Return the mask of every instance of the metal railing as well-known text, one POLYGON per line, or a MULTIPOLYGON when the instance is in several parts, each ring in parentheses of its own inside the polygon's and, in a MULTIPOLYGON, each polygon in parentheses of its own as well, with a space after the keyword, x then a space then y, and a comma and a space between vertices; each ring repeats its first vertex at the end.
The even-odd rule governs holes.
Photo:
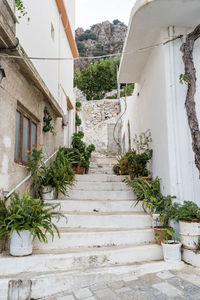
MULTIPOLYGON (((7 199, 20 187, 31 178, 32 175, 30 174, 26 177, 18 184, 5 196, 5 199, 7 199)), ((59 149, 57 149, 53 154, 44 161, 44 164, 46 164, 50 159, 54 157, 55 153, 56 155, 59 149)), ((40 168, 43 166, 41 165, 38 167, 40 168)))

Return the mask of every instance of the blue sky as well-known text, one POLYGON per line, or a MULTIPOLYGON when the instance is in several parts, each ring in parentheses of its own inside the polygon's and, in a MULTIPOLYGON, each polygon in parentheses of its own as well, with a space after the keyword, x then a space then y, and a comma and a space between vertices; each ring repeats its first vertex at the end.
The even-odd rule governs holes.
POLYGON ((134 5, 135 1, 136 0, 76 0, 76 28, 79 27, 84 27, 82 28, 87 29, 93 24, 108 20, 113 21, 114 19, 118 19, 126 24, 128 24, 128 22, 131 10, 134 5))

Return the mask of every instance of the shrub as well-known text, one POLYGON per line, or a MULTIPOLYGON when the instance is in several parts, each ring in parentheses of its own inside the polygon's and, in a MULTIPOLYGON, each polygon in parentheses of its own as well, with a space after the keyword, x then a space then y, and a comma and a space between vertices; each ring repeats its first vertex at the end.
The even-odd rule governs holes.
POLYGON ((60 205, 58 204, 43 204, 41 200, 32 198, 27 192, 21 195, 19 193, 15 193, 11 198, 7 206, 5 200, 0 200, 0 213, 4 212, 3 213, 3 219, 1 214, 0 217, 0 239, 4 238, 7 234, 11 234, 15 231, 19 232, 24 230, 28 230, 33 236, 34 240, 37 236, 40 241, 47 243, 47 232, 51 235, 53 240, 55 230, 60 237, 58 229, 54 223, 53 220, 54 217, 61 217, 60 212, 54 210, 60 205))
POLYGON ((75 119, 75 124, 77 127, 81 125, 82 123, 82 121, 76 112, 75 119))
POLYGON ((79 88, 83 93, 86 96, 87 100, 93 100, 91 99, 99 100, 103 98, 107 92, 111 91, 117 88, 117 76, 116 67, 119 66, 119 57, 114 59, 101 59, 91 64, 86 68, 82 70, 78 69, 75 73, 75 77, 74 82, 75 86, 79 88))

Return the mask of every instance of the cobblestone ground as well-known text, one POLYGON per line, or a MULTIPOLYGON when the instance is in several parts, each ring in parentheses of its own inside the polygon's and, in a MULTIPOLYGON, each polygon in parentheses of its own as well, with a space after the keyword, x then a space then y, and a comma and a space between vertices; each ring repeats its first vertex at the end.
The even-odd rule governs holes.
POLYGON ((183 269, 178 271, 165 271, 146 275, 138 277, 128 277, 121 281, 109 283, 110 282, 100 282, 96 284, 75 290, 71 293, 67 293, 57 294, 56 296, 48 298, 48 300, 96 300, 119 300, 117 299, 126 300, 156 300, 179 299, 196 300, 200 299, 200 269, 187 266, 183 269))

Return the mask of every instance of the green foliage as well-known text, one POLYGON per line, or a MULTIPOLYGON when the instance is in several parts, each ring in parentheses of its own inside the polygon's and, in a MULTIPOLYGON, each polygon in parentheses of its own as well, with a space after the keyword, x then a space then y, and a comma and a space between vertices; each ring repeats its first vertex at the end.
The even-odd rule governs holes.
POLYGON ((121 22, 117 19, 115 19, 114 21, 113 19, 113 24, 116 25, 121 22))
POLYGON ((48 167, 42 162, 43 156, 43 149, 37 149, 34 147, 31 154, 28 156, 28 160, 27 171, 31 174, 32 178, 32 185, 36 192, 37 198, 41 191, 42 187, 50 187, 55 188, 56 192, 65 194, 68 188, 72 186, 74 178, 74 173, 70 159, 65 155, 64 149, 60 147, 55 159, 48 167))
POLYGON ((184 84, 182 83, 188 84, 186 83, 190 82, 191 79, 185 74, 180 74, 179 79, 180 84, 184 84))
POLYGON ((177 215, 176 219, 181 220, 190 221, 195 219, 199 219, 200 221, 200 208, 194 202, 190 201, 184 201, 184 204, 179 206, 176 213, 177 213, 177 215))
POLYGON ((43 154, 43 149, 42 147, 38 149, 34 146, 32 149, 32 152, 28 155, 27 170, 31 175, 32 179, 32 183, 31 186, 34 187, 34 188, 36 192, 36 197, 40 196, 39 195, 38 192, 41 185, 41 178, 40 174, 41 172, 40 167, 42 166, 43 154))
POLYGON ((82 34, 78 36, 78 41, 82 42, 82 41, 90 39, 95 40, 97 39, 96 35, 90 30, 84 30, 86 31, 82 34))
MULTIPOLYGON (((179 242, 175 241, 173 243, 171 242, 169 242, 169 236, 172 237, 173 237, 174 233, 175 233, 173 229, 174 228, 168 227, 164 229, 161 229, 161 233, 163 234, 163 238, 162 242, 165 243, 176 244, 179 242)), ((162 239, 161 235, 157 233, 155 235, 155 239, 157 240, 162 239)))
MULTIPOLYGON (((79 152, 79 162, 80 166, 86 169, 89 169, 89 167, 91 155, 92 152, 95 151, 95 146, 92 144, 88 146, 86 146, 86 145, 82 140, 84 136, 84 133, 81 131, 77 132, 79 133, 74 133, 72 137, 72 145, 75 150, 76 148, 76 156, 77 156, 79 152)), ((77 167, 77 164, 76 165, 77 167)))
POLYGON ((76 110, 80 110, 81 106, 82 108, 82 103, 80 101, 76 101, 76 110))
POLYGON ((74 84, 81 90, 88 100, 92 100, 93 99, 97 100, 101 99, 105 96, 106 92, 112 91, 112 90, 117 88, 117 74, 116 69, 119 64, 119 58, 115 58, 113 59, 101 59, 91 64, 86 68, 82 70, 78 69, 75 74, 74 84))
POLYGON ((75 124, 77 127, 81 125, 82 123, 82 121, 77 113, 76 112, 75 119, 75 124))
MULTIPOLYGON (((16 7, 20 14, 18 17, 19 18, 21 18, 27 15, 27 12, 22 0, 15 0, 15 3, 16 7)), ((30 19, 28 16, 27 20, 30 21, 30 19)))
POLYGON ((126 177, 125 181, 127 185, 131 187, 137 198, 137 200, 135 204, 136 207, 141 200, 142 202, 142 206, 144 210, 144 211, 149 210, 151 214, 154 213, 160 213, 161 215, 161 220, 166 224, 167 224, 169 215, 164 214, 167 209, 172 205, 172 199, 176 197, 172 196, 163 196, 160 190, 160 180, 161 180, 158 176, 154 179, 148 181, 141 177, 132 180, 127 177, 126 177))
POLYGON ((83 42, 77 41, 76 43, 78 50, 78 51, 80 55, 81 56, 85 56, 86 54, 86 48, 83 42))
POLYGON ((149 171, 147 168, 147 164, 150 160, 152 157, 152 150, 147 150, 144 152, 140 154, 138 154, 137 155, 136 150, 129 150, 126 154, 122 155, 120 159, 118 160, 118 164, 117 164, 119 167, 121 176, 122 175, 131 175, 132 177, 147 176, 151 173, 149 171))
POLYGON ((60 212, 55 210, 60 204, 43 204, 41 200, 32 198, 27 192, 21 195, 18 192, 11 197, 7 206, 5 200, 0 200, 0 239, 4 238, 8 234, 12 234, 15 230, 19 233, 21 231, 28 230, 33 236, 34 240, 37 236, 40 241, 47 243, 47 232, 51 235, 53 240, 55 231, 60 237, 58 229, 54 223, 52 218, 56 217, 60 218, 62 216, 60 212))
POLYGON ((44 110, 44 114, 43 121, 45 125, 43 127, 43 131, 45 132, 49 132, 49 131, 54 135, 55 133, 54 128, 51 122, 52 121, 52 117, 49 112, 46 106, 45 106, 44 110))
POLYGON ((125 85, 125 87, 124 85, 120 94, 121 97, 130 96, 132 96, 135 84, 133 83, 129 83, 125 85))

